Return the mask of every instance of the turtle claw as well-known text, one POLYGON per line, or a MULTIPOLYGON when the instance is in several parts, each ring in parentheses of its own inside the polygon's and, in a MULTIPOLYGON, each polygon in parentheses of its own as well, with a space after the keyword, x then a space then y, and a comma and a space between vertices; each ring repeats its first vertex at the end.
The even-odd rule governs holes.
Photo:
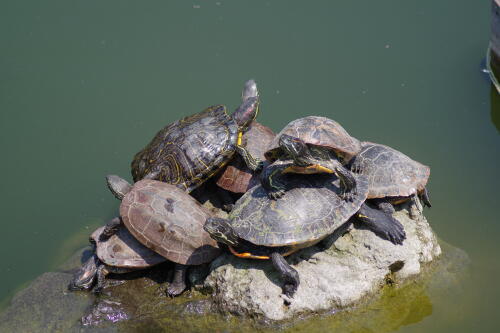
POLYGON ((406 234, 404 230, 404 228, 399 221, 395 220, 395 222, 392 229, 385 232, 385 238, 393 243, 393 244, 398 245, 402 245, 404 240, 406 239, 406 234))
POLYGON ((273 200, 276 200, 280 198, 285 194, 285 190, 281 189, 276 189, 278 190, 269 191, 268 193, 268 197, 273 200))
POLYGON ((293 298, 293 296, 297 290, 297 286, 298 287, 295 283, 286 283, 283 287, 283 294, 287 296, 289 298, 293 298))
POLYGON ((356 194, 354 191, 342 191, 342 194, 341 192, 340 196, 343 200, 351 202, 354 201, 356 194))

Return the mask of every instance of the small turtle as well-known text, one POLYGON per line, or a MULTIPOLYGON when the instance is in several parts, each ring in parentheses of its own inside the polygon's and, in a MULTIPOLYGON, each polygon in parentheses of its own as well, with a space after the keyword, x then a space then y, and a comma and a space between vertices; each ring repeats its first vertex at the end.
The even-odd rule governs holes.
MULTIPOLYGON (((217 184, 220 187, 228 191, 235 193, 244 193, 250 188, 259 183, 258 174, 255 173, 247 167, 242 158, 235 158, 227 165, 223 173, 218 177, 217 184)), ((255 121, 253 121, 248 130, 243 136, 243 144, 247 149, 251 155, 260 159, 265 159, 264 154, 275 135, 270 128, 255 121)))
POLYGON ((352 159, 350 167, 351 171, 357 174, 365 175, 368 179, 369 185, 368 199, 373 199, 379 208, 391 215, 394 211, 392 204, 398 204, 408 200, 416 195, 418 195, 426 206, 431 207, 431 205, 426 186, 430 173, 430 168, 420 163, 413 160, 404 154, 390 147, 380 144, 368 142, 363 142, 361 151, 352 159))
POLYGON ((353 156, 357 154, 361 148, 360 142, 351 136, 336 122, 328 118, 315 116, 309 116, 292 121, 276 136, 265 155, 266 159, 273 163, 262 172, 261 177, 262 184, 268 191, 268 195, 274 199, 281 197, 285 191, 285 185, 276 179, 281 173, 300 173, 304 174, 321 173, 335 173, 341 179, 342 196, 349 200, 356 194, 356 186, 355 179, 343 165, 347 164, 353 156))
POLYGON ((185 279, 187 266, 208 263, 218 256, 220 252, 216 242, 202 229, 206 219, 213 216, 210 211, 181 189, 173 185, 158 181, 147 179, 137 182, 133 186, 123 179, 114 175, 106 176, 108 186, 113 194, 122 201, 120 208, 121 219, 112 221, 106 225, 102 239, 114 234, 118 227, 123 223, 131 234, 143 245, 176 264, 173 283, 167 288, 167 293, 171 296, 179 295, 186 288, 185 279))
MULTIPOLYGON (((94 254, 88 259, 76 273, 69 285, 69 290, 86 290, 91 289, 94 284, 95 279, 97 276, 97 283, 94 292, 99 292, 104 287, 105 276, 109 273, 126 273, 151 267, 166 261, 166 259, 160 255, 139 243, 128 231, 124 226, 120 226, 114 235, 105 240, 101 236, 106 228, 103 226, 94 231, 90 237, 90 242, 94 250, 94 254)), ((117 216, 112 223, 119 224, 119 219, 117 216)))
POLYGON ((136 154, 131 164, 133 180, 138 181, 142 179, 154 179, 169 183, 189 192, 196 188, 222 168, 232 157, 236 151, 252 171, 261 170, 263 161, 253 158, 242 143, 242 136, 247 130, 249 125, 257 116, 259 109, 259 98, 255 81, 249 80, 245 84, 242 94, 243 102, 231 116, 226 113, 226 107, 222 105, 212 106, 199 113, 184 118, 166 126, 159 132, 145 148, 136 154))
POLYGON ((368 184, 365 176, 355 176, 359 189, 350 202, 339 198, 340 191, 338 178, 330 174, 308 175, 291 175, 286 181, 287 190, 283 196, 276 200, 271 200, 262 186, 254 186, 238 200, 228 219, 216 218, 208 218, 204 228, 217 241, 226 244, 231 252, 238 257, 256 259, 271 259, 275 268, 280 274, 284 282, 283 291, 288 297, 292 297, 300 283, 298 272, 285 261, 284 257, 302 248, 312 246, 331 234, 355 214, 364 222, 369 229, 397 244, 403 243, 404 235, 403 227, 393 217, 373 209, 363 204, 368 194, 368 184))

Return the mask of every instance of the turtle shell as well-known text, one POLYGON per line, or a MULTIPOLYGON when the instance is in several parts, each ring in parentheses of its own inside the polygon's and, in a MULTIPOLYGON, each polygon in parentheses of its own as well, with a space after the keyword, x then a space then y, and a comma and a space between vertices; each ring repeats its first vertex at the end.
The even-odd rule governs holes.
POLYGON ((286 134, 292 136, 297 137, 309 144, 333 149, 337 154, 342 155, 345 164, 349 161, 360 151, 361 147, 360 141, 349 135, 345 129, 340 124, 335 121, 325 117, 313 116, 309 116, 294 120, 287 125, 278 133, 269 146, 268 150, 265 154, 266 159, 272 162, 280 157, 281 151, 279 144, 279 140, 282 134, 286 134))
POLYGON ((155 179, 175 185, 180 188, 189 192, 196 188, 221 168, 231 157, 234 153, 238 134, 238 124, 227 114, 225 106, 219 105, 210 107, 199 113, 186 117, 171 124, 159 131, 149 144, 142 150, 136 154, 131 164, 133 180, 138 182, 151 172, 159 172, 155 179))
POLYGON ((269 199, 266 190, 261 186, 255 186, 242 196, 236 203, 229 216, 233 229, 239 237, 254 244, 271 247, 295 245, 314 243, 329 235, 356 213, 366 199, 368 192, 368 184, 365 176, 357 176, 358 191, 352 201, 345 201, 339 197, 340 190, 338 178, 330 174, 302 175, 295 174, 290 176, 286 183, 289 188, 283 197, 276 200, 269 199))
POLYGON ((105 241, 100 241, 99 238, 105 228, 104 225, 92 233, 91 238, 96 242, 96 254, 103 263, 110 266, 137 269, 146 268, 166 261, 166 259, 160 255, 146 247, 136 240, 124 226, 120 226, 117 232, 105 241))
POLYGON ((136 183, 130 192, 123 198, 120 208, 120 214, 125 225, 132 235, 140 242, 147 247, 173 262, 186 265, 196 265, 209 262, 219 255, 219 250, 216 243, 203 228, 206 218, 213 216, 208 209, 204 207, 188 194, 176 186, 158 181, 145 179, 136 183))
MULTIPOLYGON (((247 167, 243 159, 238 155, 227 165, 223 172, 219 177, 217 181, 218 186, 226 190, 236 193, 244 193, 250 188, 259 183, 259 177, 247 167)), ((245 146, 252 156, 257 157, 261 159, 265 159, 264 153, 275 136, 273 132, 270 128, 255 121, 253 121, 247 131, 243 134, 242 141, 243 146, 245 146)))
POLYGON ((366 176, 368 178, 369 186, 368 198, 380 198, 394 196, 409 196, 424 190, 426 184, 430 175, 430 168, 427 166, 413 160, 404 154, 390 147, 384 145, 368 142, 363 142, 361 152, 352 160, 351 169, 352 171, 366 176))

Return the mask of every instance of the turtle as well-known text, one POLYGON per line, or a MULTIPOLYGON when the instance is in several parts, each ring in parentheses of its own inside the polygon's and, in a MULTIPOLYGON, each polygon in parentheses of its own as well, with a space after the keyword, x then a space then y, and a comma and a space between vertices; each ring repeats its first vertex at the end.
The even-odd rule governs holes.
POLYGON ((393 205, 401 203, 417 196, 422 200, 425 206, 432 207, 426 186, 430 173, 430 168, 412 159, 403 153, 385 145, 369 142, 362 142, 362 149, 351 161, 349 166, 351 171, 357 174, 365 175, 368 179, 369 185, 368 199, 372 199, 378 207, 390 215, 395 211, 393 205))
POLYGON ((292 297, 300 283, 298 272, 286 262, 285 257, 302 248, 312 246, 321 241, 349 220, 354 215, 364 222, 367 228, 396 244, 401 244, 404 238, 404 230, 400 223, 391 216, 370 207, 364 203, 368 193, 368 182, 365 176, 355 176, 358 188, 351 201, 343 200, 339 195, 341 191, 339 179, 334 174, 299 175, 281 175, 288 178, 285 182, 287 190, 283 196, 275 200, 268 197, 265 188, 261 185, 254 186, 238 200, 227 219, 212 217, 207 219, 204 228, 215 240, 226 245, 231 253, 241 258, 260 259, 271 259, 274 267, 279 273, 284 282, 283 291, 286 296, 292 297))
MULTIPOLYGON (((258 174, 255 173, 246 166, 242 158, 235 158, 227 165, 223 173, 218 178, 216 183, 220 187, 228 191, 235 193, 244 193, 251 187, 260 182, 259 181, 258 174)), ((243 143, 251 155, 260 159, 265 159, 264 154, 267 148, 276 135, 273 132, 270 128, 255 121, 253 121, 248 130, 243 136, 243 143)))
POLYGON ((122 223, 128 230, 141 244, 176 264, 173 283, 168 287, 167 292, 169 296, 175 296, 181 294, 186 287, 185 280, 186 270, 189 265, 198 265, 210 262, 220 254, 220 250, 217 244, 203 228, 206 219, 214 215, 185 191, 171 184, 149 179, 144 179, 132 185, 125 180, 115 175, 108 175, 106 178, 109 189, 118 199, 122 200, 120 207, 120 219, 113 220, 108 223, 102 233, 104 239, 114 234, 122 223))
POLYGON ((170 183, 190 193, 229 162, 237 151, 251 171, 257 171, 261 169, 263 164, 261 160, 254 158, 242 144, 242 136, 247 130, 250 124, 257 116, 259 109, 259 97, 255 80, 250 80, 245 83, 242 93, 242 103, 233 114, 228 115, 224 105, 211 106, 196 114, 188 116, 166 126, 160 130, 148 145, 135 155, 131 164, 132 175, 135 182, 144 179, 152 179, 170 183))
POLYGON ((320 173, 336 173, 341 180, 342 196, 349 201, 356 193, 356 186, 355 179, 349 170, 344 167, 361 149, 360 141, 349 135, 345 129, 337 122, 329 118, 316 116, 310 116, 294 120, 284 127, 271 143, 265 155, 266 159, 272 164, 261 173, 261 183, 268 191, 268 195, 274 199, 281 197, 285 190, 285 184, 279 182, 275 177, 282 173, 301 173, 305 174, 320 173))
MULTIPOLYGON (((117 228, 116 233, 108 238, 102 237, 105 226, 100 227, 92 233, 89 240, 93 248, 94 253, 82 266, 75 274, 68 287, 71 290, 87 290, 92 288, 97 276, 97 283, 93 291, 97 293, 101 291, 104 285, 105 277, 108 273, 115 273, 120 274, 148 268, 166 261, 167 259, 146 247, 137 241, 123 225, 117 228)), ((115 217, 111 223, 119 223, 119 217, 115 217)))

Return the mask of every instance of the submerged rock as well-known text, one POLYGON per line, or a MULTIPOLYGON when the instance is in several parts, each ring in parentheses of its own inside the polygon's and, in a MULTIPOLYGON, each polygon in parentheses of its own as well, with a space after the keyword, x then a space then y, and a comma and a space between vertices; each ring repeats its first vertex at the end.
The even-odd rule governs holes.
MULTIPOLYGON (((74 293, 67 290, 68 283, 72 277, 71 272, 47 272, 38 277, 26 288, 17 293, 12 299, 8 308, 0 314, 0 332, 67 332, 79 325, 79 321, 83 313, 92 303, 94 299, 93 295, 86 293, 74 293)), ((88 248, 84 251, 79 251, 70 261, 75 266, 79 265, 79 257, 88 257, 88 248)))
POLYGON ((441 254, 441 249, 433 232, 427 221, 418 209, 413 211, 414 219, 409 218, 410 205, 406 204, 393 215, 405 226, 407 238, 402 245, 395 245, 378 237, 370 231, 348 224, 329 237, 329 248, 323 251, 316 247, 310 247, 288 257, 288 261, 299 272, 301 283, 293 299, 287 299, 282 293, 281 280, 269 261, 246 260, 225 253, 211 263, 211 272, 203 284, 197 287, 210 291, 219 311, 274 320, 284 320, 306 313, 345 309, 353 306, 369 295, 375 293, 387 284, 399 283, 410 277, 421 273, 422 264, 430 262, 441 254))

